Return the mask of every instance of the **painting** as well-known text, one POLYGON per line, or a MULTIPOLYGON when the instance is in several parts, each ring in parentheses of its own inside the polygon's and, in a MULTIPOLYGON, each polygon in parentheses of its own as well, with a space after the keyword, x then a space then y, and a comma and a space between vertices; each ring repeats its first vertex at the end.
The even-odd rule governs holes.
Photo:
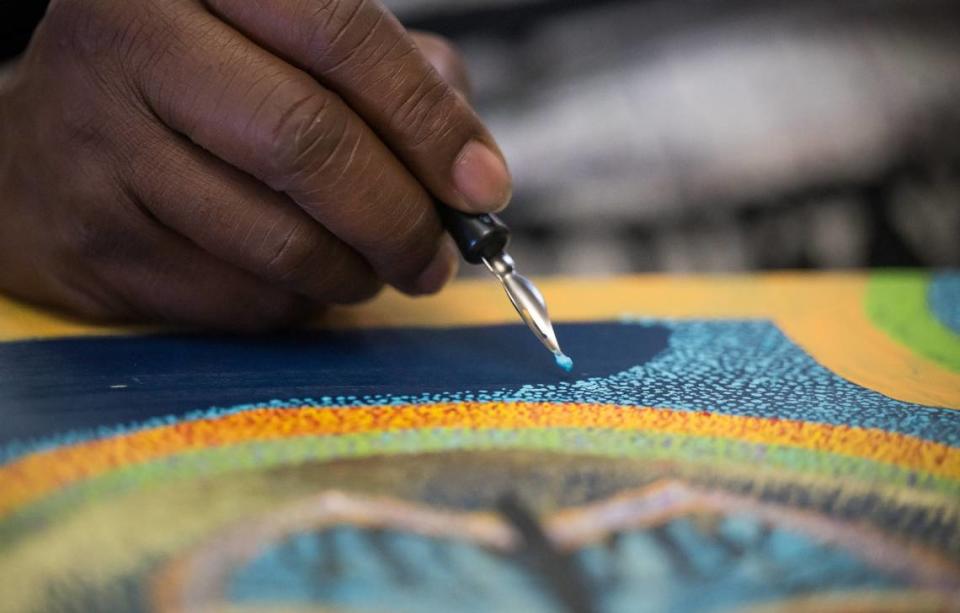
POLYGON ((573 373, 561 372, 488 281, 463 281, 437 297, 414 301, 390 292, 358 309, 330 311, 307 330, 268 337, 236 337, 163 329, 93 327, 7 301, 0 306, 0 611, 434 612, 939 611, 960 610, 960 273, 881 271, 870 274, 780 274, 734 277, 647 277, 544 280, 543 285, 564 350, 576 360, 573 373))

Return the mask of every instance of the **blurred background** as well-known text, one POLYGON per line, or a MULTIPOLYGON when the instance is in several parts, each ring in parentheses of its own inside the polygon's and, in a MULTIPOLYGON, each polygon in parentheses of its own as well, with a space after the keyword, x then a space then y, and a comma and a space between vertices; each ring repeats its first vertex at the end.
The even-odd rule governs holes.
POLYGON ((823 1, 790 2, 719 0, 608 1, 542 0, 387 0, 408 27, 438 32, 454 40, 464 53, 473 78, 475 102, 504 149, 515 177, 515 200, 504 216, 515 230, 513 254, 528 272, 597 274, 654 271, 736 271, 756 269, 960 265, 960 2, 923 0, 823 1))
MULTIPOLYGON (((459 45, 472 72, 475 102, 505 151, 515 177, 515 200, 505 215, 515 232, 513 252, 528 273, 602 274, 656 271, 724 272, 762 269, 888 266, 960 266, 960 3, 956 0, 808 0, 804 2, 720 0, 384 0, 409 27, 442 33, 459 45)), ((29 1, 0 25, 0 59, 20 52, 45 6, 29 1)))

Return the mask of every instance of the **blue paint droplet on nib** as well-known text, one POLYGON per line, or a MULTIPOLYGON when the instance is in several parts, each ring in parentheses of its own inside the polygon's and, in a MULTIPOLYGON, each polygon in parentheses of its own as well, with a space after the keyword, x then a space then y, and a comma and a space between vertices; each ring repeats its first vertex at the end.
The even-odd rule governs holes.
POLYGON ((562 353, 555 354, 555 359, 558 366, 566 372, 571 372, 573 368, 573 360, 569 357, 562 353))

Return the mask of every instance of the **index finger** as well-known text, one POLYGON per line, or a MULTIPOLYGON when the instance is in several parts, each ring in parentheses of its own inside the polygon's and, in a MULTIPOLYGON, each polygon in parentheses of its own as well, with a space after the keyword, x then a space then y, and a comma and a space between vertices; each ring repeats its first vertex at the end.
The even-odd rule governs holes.
POLYGON ((511 195, 511 179, 502 155, 493 138, 464 98, 435 71, 400 22, 377 0, 205 0, 210 9, 252 39, 306 71, 343 98, 407 166, 426 188, 443 202, 469 212, 485 212, 503 209, 511 195))
MULTIPOLYGON (((150 61, 135 64, 130 76, 151 111, 166 125, 220 159, 285 195, 339 240, 360 253, 383 280, 409 293, 436 292, 456 266, 452 251, 446 248, 433 201, 422 185, 342 99, 309 76, 241 36, 221 20, 192 4, 185 4, 195 10, 179 17, 183 23, 167 39, 144 42, 150 61)), ((257 232, 266 231, 281 218, 267 214, 255 227, 257 232)), ((295 226, 287 225, 281 235, 304 238, 295 226)), ((283 241, 275 253, 286 254, 294 244, 283 241)), ((310 245, 292 250, 312 258, 310 245)), ((244 256, 239 245, 229 252, 244 256)), ((269 262, 259 270, 275 269, 269 262)), ((201 214, 200 223, 211 223, 201 214)))

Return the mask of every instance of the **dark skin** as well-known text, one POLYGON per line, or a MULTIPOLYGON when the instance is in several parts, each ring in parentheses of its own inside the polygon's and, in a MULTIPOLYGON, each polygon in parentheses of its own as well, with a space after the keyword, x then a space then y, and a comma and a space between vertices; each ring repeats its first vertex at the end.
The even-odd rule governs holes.
POLYGON ((435 213, 433 197, 468 213, 500 210, 510 198, 510 177, 496 143, 459 91, 465 88, 462 63, 441 38, 410 34, 375 0, 54 0, 23 58, 0 89, 0 292, 97 320, 159 321, 253 331, 296 323, 320 305, 347 304, 369 299, 386 283, 412 295, 437 292, 456 272, 457 256, 435 213))

